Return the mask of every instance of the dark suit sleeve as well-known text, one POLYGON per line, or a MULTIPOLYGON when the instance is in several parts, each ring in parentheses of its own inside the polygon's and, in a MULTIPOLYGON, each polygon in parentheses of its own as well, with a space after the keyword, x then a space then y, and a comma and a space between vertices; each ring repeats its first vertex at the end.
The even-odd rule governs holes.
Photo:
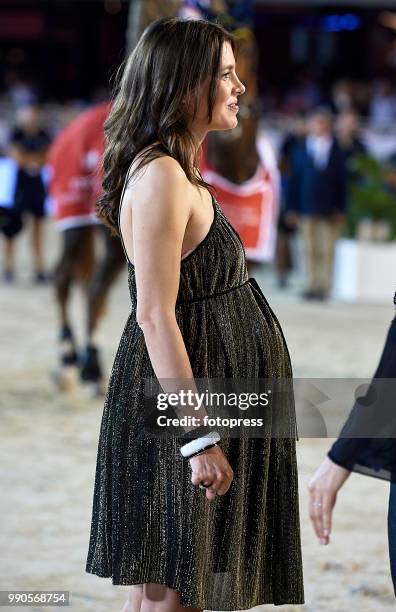
POLYGON ((301 203, 301 191, 302 169, 303 145, 299 144, 294 146, 294 150, 290 152, 290 165, 289 167, 290 173, 288 181, 287 197, 285 199, 285 210, 300 213, 302 208, 301 203))
POLYGON ((346 209, 347 183, 347 177, 346 162, 345 157, 340 147, 337 144, 337 149, 335 174, 336 194, 335 203, 335 208, 337 212, 344 213, 346 209))
POLYGON ((389 330, 379 364, 364 400, 371 396, 371 402, 356 402, 341 432, 340 436, 333 445, 328 453, 328 457, 335 463, 349 470, 396 482, 396 395, 395 391, 396 383, 396 317, 392 322, 389 330))
POLYGON ((12 145, 20 145, 23 141, 23 133, 18 127, 14 127, 11 131, 9 139, 9 143, 12 145))

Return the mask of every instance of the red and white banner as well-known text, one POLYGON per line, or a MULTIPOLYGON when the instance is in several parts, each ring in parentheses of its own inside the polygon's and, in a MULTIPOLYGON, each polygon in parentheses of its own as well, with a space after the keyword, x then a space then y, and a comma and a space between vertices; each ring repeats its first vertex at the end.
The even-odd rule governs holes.
POLYGON ((216 188, 216 197, 225 215, 236 230, 240 236, 245 248, 247 259, 259 262, 267 262, 273 260, 275 249, 279 200, 279 176, 275 156, 271 146, 262 137, 257 144, 260 158, 260 163, 254 176, 242 184, 238 185, 231 182, 223 177, 210 167, 203 156, 201 169, 204 180, 216 188))

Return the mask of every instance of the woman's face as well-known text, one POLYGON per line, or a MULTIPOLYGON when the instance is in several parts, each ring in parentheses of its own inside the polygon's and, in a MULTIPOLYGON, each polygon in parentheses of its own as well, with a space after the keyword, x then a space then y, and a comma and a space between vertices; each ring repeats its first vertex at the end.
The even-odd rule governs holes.
POLYGON ((210 78, 206 80, 201 90, 197 115, 192 125, 192 130, 198 132, 203 136, 208 131, 232 129, 236 127, 238 123, 237 114, 239 109, 238 104, 238 96, 245 92, 245 87, 239 79, 235 71, 235 60, 231 45, 227 42, 223 44, 220 66, 220 72, 218 78, 218 89, 213 109, 212 120, 208 122, 208 113, 207 102, 210 78))

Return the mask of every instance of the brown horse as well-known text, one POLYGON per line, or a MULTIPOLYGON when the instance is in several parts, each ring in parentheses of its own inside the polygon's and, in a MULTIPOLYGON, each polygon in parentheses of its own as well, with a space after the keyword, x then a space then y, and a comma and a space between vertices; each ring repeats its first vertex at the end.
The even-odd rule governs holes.
POLYGON ((89 387, 92 397, 102 394, 103 375, 98 349, 93 338, 104 312, 109 292, 125 262, 123 252, 118 238, 110 236, 110 231, 103 226, 88 225, 68 229, 63 232, 63 248, 54 272, 54 281, 55 293, 60 315, 60 363, 53 373, 53 380, 60 389, 67 389, 79 368, 80 379, 89 387), (69 302, 70 290, 75 285, 80 285, 83 289, 86 301, 86 338, 84 350, 80 353, 77 349, 75 338, 69 316, 69 302), (95 257, 95 237, 102 233, 104 255, 99 262, 95 257))
POLYGON ((108 229, 98 224, 95 213, 95 203, 100 191, 100 168, 104 145, 103 124, 109 110, 109 104, 101 104, 85 112, 69 124, 56 138, 50 150, 49 163, 52 170, 49 190, 54 202, 55 221, 63 237, 63 247, 54 272, 55 294, 60 316, 60 363, 53 376, 55 382, 61 388, 67 388, 71 375, 73 379, 79 367, 81 380, 89 385, 94 396, 101 392, 102 374, 97 347, 93 337, 103 314, 109 290, 125 263, 122 247, 118 238, 111 236, 108 229), (82 285, 86 299, 86 330, 85 349, 79 356, 68 312, 70 289, 76 284, 82 285), (104 246, 102 259, 98 262, 95 256, 95 237, 98 233, 102 235, 104 246))

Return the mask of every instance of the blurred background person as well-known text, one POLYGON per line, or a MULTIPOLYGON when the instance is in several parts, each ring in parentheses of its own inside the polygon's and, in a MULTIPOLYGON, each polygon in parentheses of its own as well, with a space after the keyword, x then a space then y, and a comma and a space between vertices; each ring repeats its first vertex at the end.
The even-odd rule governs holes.
POLYGON ((340 113, 351 110, 353 103, 352 85, 350 81, 346 79, 340 79, 334 83, 331 89, 331 104, 333 109, 336 113, 340 113))
POLYGON ((289 130, 286 134, 280 148, 278 162, 281 175, 281 187, 280 210, 278 219, 277 238, 275 256, 275 266, 279 287, 283 288, 287 287, 288 281, 288 277, 293 268, 291 241, 295 233, 298 220, 297 214, 293 211, 293 203, 290 198, 293 198, 293 187, 291 183, 297 177, 293 176, 293 168, 295 161, 295 155, 302 143, 306 133, 306 124, 304 116, 300 115, 291 119, 289 130))
POLYGON ((369 121, 372 127, 376 129, 385 130, 392 126, 396 118, 396 94, 391 82, 387 80, 382 80, 375 84, 369 110, 369 121))
POLYGON ((358 112, 351 108, 349 108, 341 112, 337 117, 335 123, 335 133, 339 144, 344 154, 347 164, 350 159, 358 155, 365 154, 367 151, 361 132, 361 121, 358 112))
POLYGON ((22 219, 20 213, 14 209, 14 199, 16 184, 18 176, 18 166, 12 158, 0 156, 0 231, 5 238, 5 244, 20 232, 22 228, 22 219))
POLYGON ((4 277, 5 282, 13 282, 15 277, 14 261, 15 237, 22 228, 22 220, 26 212, 32 216, 32 250, 34 265, 34 276, 35 282, 40 283, 46 282, 47 278, 45 271, 43 247, 43 224, 45 213, 46 190, 42 173, 51 139, 46 130, 42 127, 39 107, 35 104, 30 104, 20 108, 17 114, 17 125, 11 130, 9 149, 9 156, 15 160, 18 166, 18 173, 15 191, 13 211, 15 220, 13 225, 14 230, 5 234, 6 239, 4 277), (14 231, 17 226, 19 231, 14 231))
POLYGON ((308 299, 324 300, 328 298, 331 290, 335 244, 345 219, 346 183, 345 160, 342 150, 333 133, 332 115, 326 107, 319 107, 310 113, 307 124, 307 136, 296 152, 291 180, 290 210, 300 216, 300 224, 308 276, 308 286, 302 297, 308 299))
POLYGON ((3 78, 4 83, 6 87, 6 96, 8 100, 16 109, 24 106, 33 106, 37 103, 37 99, 40 95, 36 84, 20 74, 14 67, 7 67, 5 71, 3 78))
POLYGON ((361 131, 361 119, 359 113, 352 108, 341 112, 337 117, 335 123, 335 131, 338 142, 344 155, 346 176, 346 203, 345 205, 347 217, 349 213, 349 224, 353 213, 354 206, 353 203, 353 188, 360 183, 362 183, 362 178, 357 166, 360 156, 368 155, 368 151, 363 139, 361 131))

